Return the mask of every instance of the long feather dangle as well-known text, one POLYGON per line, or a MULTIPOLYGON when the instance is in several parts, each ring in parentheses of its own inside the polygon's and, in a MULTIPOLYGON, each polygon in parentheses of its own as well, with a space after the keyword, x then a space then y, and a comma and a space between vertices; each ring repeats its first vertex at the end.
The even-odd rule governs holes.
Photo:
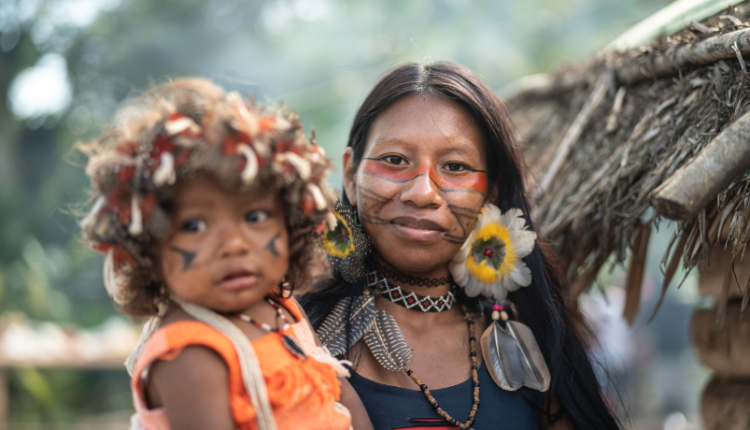
POLYGON ((375 319, 375 323, 365 335, 365 342, 379 363, 388 370, 393 371, 401 371, 405 369, 412 358, 411 355, 412 351, 408 346, 402 332, 394 318, 383 310, 377 310, 377 315, 375 319))
POLYGON ((347 352, 347 346, 352 346, 368 332, 375 322, 376 310, 374 303, 374 296, 358 296, 353 298, 349 297, 340 300, 318 329, 317 334, 321 341, 330 351, 332 355, 337 356, 342 355, 347 352))
POLYGON ((495 382, 502 388, 509 391, 515 391, 524 386, 543 392, 548 390, 551 378, 545 360, 530 328, 522 323, 510 320, 502 305, 494 305, 492 317, 493 322, 483 334, 480 340, 482 347, 483 356, 490 374, 495 382), (505 321, 505 328, 500 324, 499 320, 505 321))

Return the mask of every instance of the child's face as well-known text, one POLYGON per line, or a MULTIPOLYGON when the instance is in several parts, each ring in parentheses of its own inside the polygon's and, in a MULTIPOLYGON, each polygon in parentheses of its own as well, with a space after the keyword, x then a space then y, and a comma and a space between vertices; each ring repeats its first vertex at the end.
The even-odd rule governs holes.
POLYGON ((214 178, 204 175, 183 184, 176 194, 174 211, 172 220, 174 232, 173 236, 159 245, 160 267, 162 275, 170 291, 184 300, 221 312, 232 312, 241 311, 261 299, 280 283, 288 268, 288 237, 283 210, 279 197, 266 187, 258 187, 242 193, 222 188, 214 178))

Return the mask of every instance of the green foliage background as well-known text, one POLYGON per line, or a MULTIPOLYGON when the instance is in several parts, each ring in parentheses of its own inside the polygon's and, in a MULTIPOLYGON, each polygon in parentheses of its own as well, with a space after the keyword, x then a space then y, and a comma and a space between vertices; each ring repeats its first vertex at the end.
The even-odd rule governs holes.
MULTIPOLYGON (((495 89, 521 76, 545 71, 590 56, 634 23, 666 5, 669 0, 383 0, 378 2, 359 0, 0 0, 0 251, 0 313, 21 312, 31 318, 87 327, 99 324, 115 312, 101 282, 101 258, 80 246, 74 214, 86 201, 86 181, 81 166, 86 162, 73 150, 76 142, 93 138, 108 124, 119 102, 152 84, 187 75, 207 76, 230 88, 270 101, 282 101, 300 112, 304 125, 315 128, 320 142, 338 163, 355 108, 380 75, 390 67, 409 61, 457 61, 475 70, 495 89), (14 112, 9 90, 19 75, 49 54, 64 57, 71 94, 70 103, 56 112, 26 116, 14 112)), ((38 422, 65 421, 78 414, 131 408, 125 372, 36 371, 28 369, 9 373, 11 421, 38 422)), ((341 175, 334 175, 331 182, 338 186, 341 175)))

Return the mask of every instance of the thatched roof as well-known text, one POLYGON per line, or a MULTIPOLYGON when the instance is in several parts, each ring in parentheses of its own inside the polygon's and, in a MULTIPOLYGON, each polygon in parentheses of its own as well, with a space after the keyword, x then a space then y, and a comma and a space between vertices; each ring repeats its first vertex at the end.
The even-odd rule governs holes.
POLYGON ((590 286, 600 268, 613 256, 614 262, 625 264, 630 253, 626 283, 626 317, 631 321, 637 311, 649 233, 665 217, 679 220, 673 240, 662 261, 665 274, 665 291, 682 257, 685 267, 692 268, 711 253, 711 247, 729 245, 738 259, 743 255, 750 236, 750 117, 743 117, 750 109, 750 80, 743 55, 750 54, 750 1, 746 1, 667 37, 659 38, 648 46, 619 53, 609 52, 588 62, 550 75, 524 80, 507 100, 532 173, 528 189, 535 203, 533 214, 542 236, 556 245, 570 282, 571 297, 576 297, 590 286))

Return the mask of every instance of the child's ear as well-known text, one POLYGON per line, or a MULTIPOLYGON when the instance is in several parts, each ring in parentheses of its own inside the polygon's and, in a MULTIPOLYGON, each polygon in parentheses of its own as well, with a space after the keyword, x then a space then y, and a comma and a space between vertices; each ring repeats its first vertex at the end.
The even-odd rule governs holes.
POLYGON ((347 147, 343 155, 343 161, 342 159, 344 178, 344 191, 349 201, 352 206, 357 206, 356 179, 356 167, 354 164, 352 148, 351 147, 347 147))

